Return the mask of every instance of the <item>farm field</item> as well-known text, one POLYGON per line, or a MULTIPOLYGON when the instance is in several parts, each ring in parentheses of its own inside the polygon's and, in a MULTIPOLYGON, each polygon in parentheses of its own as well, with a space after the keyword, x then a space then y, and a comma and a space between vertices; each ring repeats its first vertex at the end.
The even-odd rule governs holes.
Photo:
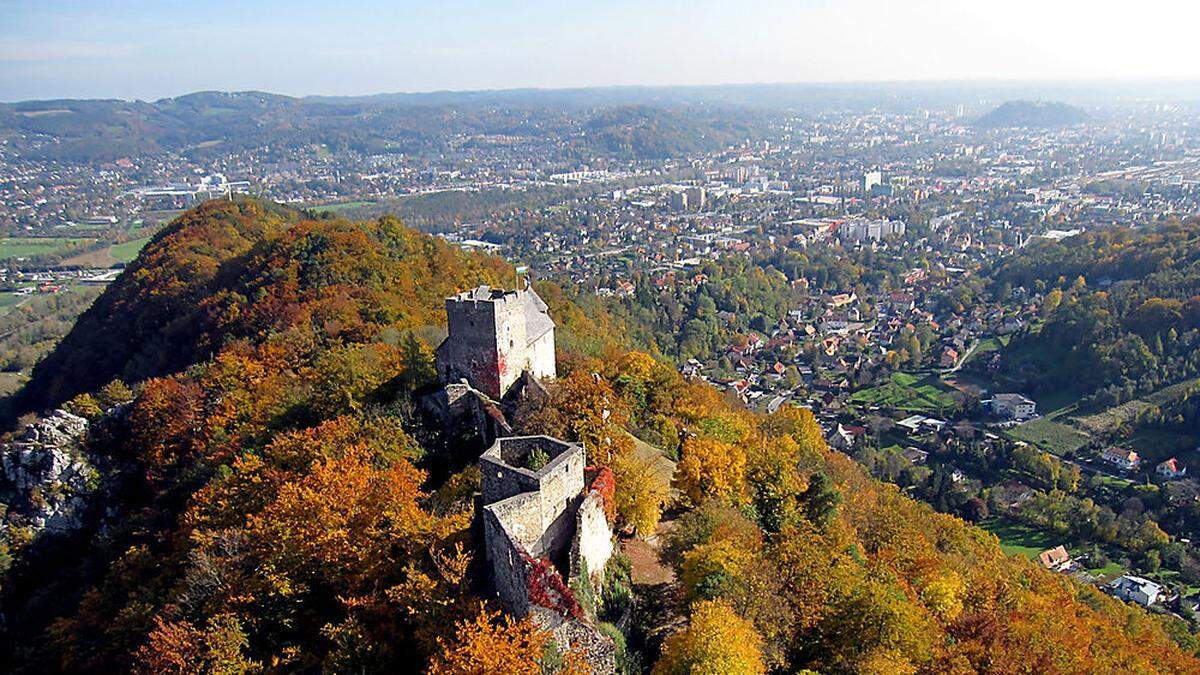
POLYGON ((1090 439, 1086 434, 1068 425, 1043 417, 1013 427, 1003 432, 1009 437, 1015 440, 1027 442, 1055 455, 1061 456, 1067 453, 1078 449, 1086 444, 1090 439))
POLYGON ((61 264, 93 268, 105 268, 120 263, 128 263, 135 259, 138 253, 149 241, 151 237, 146 236, 97 250, 84 253, 65 260, 61 264))
POLYGON ((4 292, 6 293, 0 293, 0 315, 6 314, 14 307, 27 300, 29 296, 23 296, 12 293, 4 292))
POLYGON ((74 245, 88 243, 95 241, 94 239, 82 238, 17 237, 2 237, 0 241, 0 259, 20 258, 57 253, 74 245))
POLYGON ((150 241, 151 237, 147 236, 111 246, 108 250, 108 255, 118 262, 128 263, 133 261, 144 246, 150 241))
POLYGON ((320 212, 335 212, 333 213, 359 208, 373 206, 377 203, 373 201, 360 200, 356 201, 319 205, 310 207, 312 210, 320 212))

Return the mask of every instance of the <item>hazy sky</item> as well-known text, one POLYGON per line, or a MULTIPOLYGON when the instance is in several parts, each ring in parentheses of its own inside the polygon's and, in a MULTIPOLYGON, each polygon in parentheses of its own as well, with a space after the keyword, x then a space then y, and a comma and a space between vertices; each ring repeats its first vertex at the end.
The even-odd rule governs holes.
POLYGON ((155 98, 205 89, 237 90, 256 89, 289 94, 356 94, 422 90, 645 84, 687 84, 972 79, 1200 78, 1200 54, 1194 46, 1200 11, 1198 0, 593 0, 391 1, 361 0, 0 0, 0 100, 59 97, 155 98))

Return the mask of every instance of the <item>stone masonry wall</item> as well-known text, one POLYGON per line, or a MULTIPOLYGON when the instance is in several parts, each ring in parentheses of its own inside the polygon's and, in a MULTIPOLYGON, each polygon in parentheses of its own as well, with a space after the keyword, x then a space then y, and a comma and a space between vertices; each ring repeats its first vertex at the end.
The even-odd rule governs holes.
POLYGON ((499 393, 496 398, 502 397, 517 380, 528 363, 525 308, 525 302, 520 293, 507 294, 495 304, 495 347, 497 355, 497 366, 499 378, 499 393))
POLYGON ((495 337, 496 319, 492 302, 448 299, 446 303, 449 336, 437 351, 437 364, 439 376, 445 384, 464 378, 474 387, 493 398, 499 398, 501 394, 500 382, 497 376, 498 364, 495 337))
MULTIPOLYGON (((525 616, 529 612, 530 594, 528 584, 530 565, 525 551, 526 547, 512 527, 517 524, 517 529, 524 529, 518 524, 523 522, 531 526, 539 521, 537 510, 528 495, 521 495, 499 503, 486 506, 483 511, 483 521, 486 557, 491 571, 493 585, 502 604, 508 611, 518 617, 525 616), (526 521, 522 516, 524 510, 531 516, 526 521)), ((536 540, 539 533, 535 530, 526 530, 536 540)))
POLYGON ((579 572, 579 562, 585 563, 589 574, 589 579, 595 586, 603 583, 604 570, 613 552, 612 531, 605 513, 601 495, 595 492, 590 492, 580 505, 576 513, 576 522, 571 574, 574 578, 579 572))

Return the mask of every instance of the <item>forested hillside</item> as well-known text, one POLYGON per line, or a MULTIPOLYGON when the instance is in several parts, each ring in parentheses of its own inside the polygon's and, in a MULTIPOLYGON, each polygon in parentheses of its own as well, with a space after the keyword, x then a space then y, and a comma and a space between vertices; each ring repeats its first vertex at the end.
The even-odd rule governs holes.
MULTIPOLYGON (((64 404, 93 421, 91 448, 123 480, 91 523, 66 541, 27 541, 4 531, 11 566, 2 578, 0 670, 15 672, 406 672, 419 668, 441 673, 580 671, 577 658, 557 652, 531 623, 505 620, 477 592, 478 566, 468 534, 478 471, 457 440, 430 427, 414 412, 416 398, 434 384, 432 350, 443 322, 442 297, 465 286, 512 283, 512 269, 497 259, 465 254, 388 218, 363 223, 317 219, 259 202, 212 202, 188 213, 155 239, 36 372, 21 406, 29 410, 64 404), (105 413, 120 387, 104 387, 116 378, 131 386, 133 399, 105 413)), ((650 533, 663 515, 664 486, 649 481, 634 454, 634 436, 677 459, 672 533, 662 544, 663 561, 678 575, 676 613, 664 619, 642 612, 619 640, 627 672, 924 672, 1196 672, 1200 664, 1174 644, 1158 618, 1001 552, 993 536, 914 501, 827 447, 812 414, 794 407, 769 417, 751 413, 621 341, 642 331, 590 304, 586 311, 551 284, 538 287, 558 325, 560 377, 517 415, 518 430, 584 441, 591 463, 614 470, 616 521, 625 532, 650 533)), ((627 568, 593 602, 610 608, 631 602, 627 568)))
POLYGON ((742 140, 760 126, 762 116, 744 112, 720 115, 692 106, 619 106, 598 102, 592 107, 564 110, 533 99, 497 105, 461 98, 450 102, 429 104, 383 98, 297 98, 260 92, 199 92, 152 102, 108 100, 55 100, 0 104, 0 138, 9 138, 19 156, 32 159, 96 162, 133 156, 175 153, 204 158, 254 148, 272 154, 319 147, 324 151, 373 154, 453 152, 466 138, 479 135, 499 135, 551 142, 588 158, 598 155, 635 159, 674 157, 697 151, 719 149, 729 142, 742 140))
POLYGON ((1116 228, 1091 232, 1061 241, 1035 243, 1001 266, 994 274, 994 284, 1003 293, 1019 286, 1043 297, 1041 310, 1046 322, 1015 337, 1006 351, 1002 365, 1008 376, 1035 391, 1064 387, 1100 405, 1114 405, 1163 386, 1200 375, 1200 251, 1200 221, 1174 222, 1144 230, 1116 228))

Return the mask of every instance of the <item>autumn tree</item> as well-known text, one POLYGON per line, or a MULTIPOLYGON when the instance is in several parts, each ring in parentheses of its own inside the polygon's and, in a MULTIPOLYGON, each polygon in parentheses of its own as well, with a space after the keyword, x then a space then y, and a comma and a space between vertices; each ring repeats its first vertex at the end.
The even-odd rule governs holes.
POLYGON ((135 656, 135 672, 156 675, 172 674, 187 675, 202 673, 209 675, 237 675, 258 671, 261 665, 245 657, 248 640, 241 623, 233 614, 223 613, 210 617, 202 630, 187 621, 167 621, 158 616, 147 643, 138 650, 135 656))
POLYGON ((644 537, 653 535, 661 517, 662 509, 669 498, 670 480, 655 458, 641 456, 631 451, 615 458, 612 467, 616 483, 615 499, 618 518, 634 530, 637 535, 644 537))
POLYGON ((725 602, 714 600, 700 602, 693 606, 689 626, 668 638, 664 644, 662 655, 653 668, 653 675, 680 675, 736 673, 750 675, 766 673, 761 654, 761 639, 750 623, 740 617, 725 602))
POLYGON ((676 487, 694 504, 699 504, 707 498, 715 498, 731 502, 740 502, 743 498, 745 487, 746 458, 744 450, 738 446, 703 437, 692 437, 683 442, 682 457, 676 468, 674 480, 676 487))
MULTIPOLYGON (((428 671, 434 675, 487 675, 502 673, 517 675, 544 675, 543 660, 551 643, 551 635, 535 626, 529 618, 514 620, 508 616, 481 609, 476 616, 456 624, 453 638, 439 640, 441 650, 428 671)), ((569 655, 557 672, 563 675, 582 675, 586 670, 578 655, 569 655)))

